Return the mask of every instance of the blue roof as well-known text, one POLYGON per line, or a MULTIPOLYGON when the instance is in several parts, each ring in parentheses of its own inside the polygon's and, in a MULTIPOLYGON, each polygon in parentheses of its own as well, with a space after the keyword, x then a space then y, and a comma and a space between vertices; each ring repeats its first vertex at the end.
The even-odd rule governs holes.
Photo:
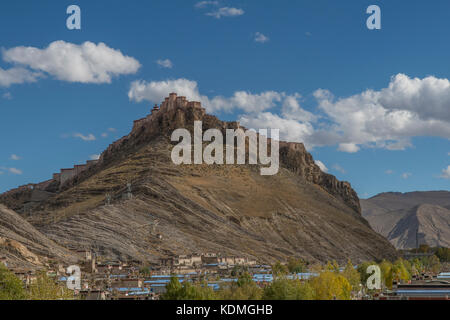
POLYGON ((125 288, 117 288, 117 290, 122 292, 131 291, 142 291, 142 288, 127 288, 123 287, 125 288))

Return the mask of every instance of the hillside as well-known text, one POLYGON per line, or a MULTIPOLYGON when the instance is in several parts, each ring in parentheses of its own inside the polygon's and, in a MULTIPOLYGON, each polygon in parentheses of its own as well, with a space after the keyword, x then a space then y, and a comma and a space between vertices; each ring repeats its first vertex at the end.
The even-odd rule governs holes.
POLYGON ((30 224, 14 212, 8 209, 4 206, 0 204, 0 257, 8 263, 8 266, 18 268, 36 268, 43 267, 48 263, 50 259, 67 262, 70 261, 76 261, 72 253, 58 245, 39 232, 30 224))
POLYGON ((101 255, 114 258, 156 262, 160 258, 178 254, 198 252, 219 252, 230 255, 244 255, 266 262, 286 259, 290 256, 299 256, 311 261, 323 261, 334 259, 344 262, 349 258, 355 261, 396 257, 396 252, 389 242, 372 230, 366 220, 361 217, 359 199, 349 183, 339 181, 333 176, 322 172, 302 144, 280 142, 280 172, 274 176, 260 176, 259 165, 174 165, 169 156, 174 145, 170 140, 170 133, 177 128, 192 129, 194 120, 203 120, 203 130, 217 128, 223 132, 228 128, 240 128, 237 122, 222 122, 213 116, 207 115, 199 103, 186 101, 172 93, 151 115, 136 121, 130 134, 110 145, 97 162, 63 183, 54 174, 54 179, 37 185, 18 188, 0 196, 0 201, 24 215, 29 222, 48 237, 63 246, 91 247, 101 255), (45 192, 40 200, 31 200, 37 189, 45 192))
POLYGON ((427 244, 431 246, 441 246, 450 247, 450 192, 446 191, 436 191, 432 192, 392 193, 384 193, 366 200, 361 200, 362 214, 369 222, 374 229, 387 238, 398 248, 412 248, 416 247, 416 240, 421 244, 427 244))

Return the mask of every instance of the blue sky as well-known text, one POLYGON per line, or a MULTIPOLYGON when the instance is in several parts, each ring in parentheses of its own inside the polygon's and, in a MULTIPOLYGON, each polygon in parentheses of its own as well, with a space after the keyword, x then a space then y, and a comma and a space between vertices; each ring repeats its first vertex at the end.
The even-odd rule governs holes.
POLYGON ((18 185, 50 179, 52 173, 85 161, 104 150, 110 143, 128 133, 134 120, 145 116, 154 102, 159 102, 171 89, 203 103, 210 112, 225 120, 239 120, 248 127, 280 127, 282 139, 304 142, 315 158, 340 179, 350 181, 361 197, 368 197, 384 191, 449 190, 450 164, 450 51, 448 15, 450 8, 449 1, 334 1, 330 0, 298 1, 213 1, 201 4, 197 1, 28 1, 0 2, 0 135, 0 193, 18 185), (381 7, 382 30, 368 30, 366 8, 374 3, 381 7), (74 3, 81 8, 81 30, 68 30, 66 8, 74 3))

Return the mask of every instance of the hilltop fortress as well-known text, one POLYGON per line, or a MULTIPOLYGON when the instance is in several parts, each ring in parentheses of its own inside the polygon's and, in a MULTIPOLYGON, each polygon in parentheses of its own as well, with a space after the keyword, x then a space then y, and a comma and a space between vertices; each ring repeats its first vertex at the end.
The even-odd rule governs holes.
MULTIPOLYGON (((72 168, 65 168, 54 174, 52 179, 36 184, 29 184, 9 191, 0 196, 0 202, 6 197, 10 197, 10 201, 3 201, 10 203, 12 199, 21 198, 20 193, 25 192, 33 195, 25 198, 33 198, 42 199, 64 190, 73 186, 118 160, 126 158, 140 147, 161 136, 169 137, 175 129, 182 128, 193 130, 195 121, 202 121, 204 130, 213 128, 221 130, 225 133, 226 129, 246 129, 240 126, 239 122, 226 122, 206 113, 200 102, 187 100, 185 96, 179 96, 175 93, 171 93, 159 106, 155 105, 147 116, 134 121, 131 132, 113 143, 103 152, 98 160, 91 160, 81 165, 76 165, 72 168)), ((302 143, 279 141, 280 162, 281 166, 303 177, 308 181, 319 186, 335 197, 341 198, 348 206, 354 209, 356 213, 360 214, 360 204, 356 193, 348 182, 338 180, 332 175, 322 172, 302 143)), ((268 144, 272 143, 269 137, 268 144)))

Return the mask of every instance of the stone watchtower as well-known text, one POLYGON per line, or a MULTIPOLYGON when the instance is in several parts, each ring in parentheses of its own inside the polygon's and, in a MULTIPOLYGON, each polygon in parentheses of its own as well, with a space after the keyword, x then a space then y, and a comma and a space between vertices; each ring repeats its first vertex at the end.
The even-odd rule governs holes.
POLYGON ((152 114, 156 113, 160 110, 158 105, 156 103, 155 105, 151 111, 151 115, 152 114))

